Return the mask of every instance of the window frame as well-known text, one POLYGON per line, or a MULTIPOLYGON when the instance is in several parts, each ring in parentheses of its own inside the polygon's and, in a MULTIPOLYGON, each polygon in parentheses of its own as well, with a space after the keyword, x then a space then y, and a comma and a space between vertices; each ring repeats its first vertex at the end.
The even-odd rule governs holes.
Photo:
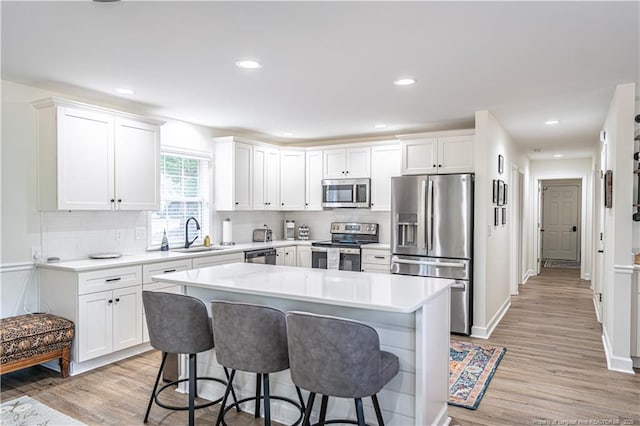
MULTIPOLYGON (((211 207, 213 203, 213 155, 209 152, 190 149, 184 149, 173 147, 161 147, 160 156, 179 156, 185 158, 190 158, 200 162, 205 162, 206 167, 202 167, 202 163, 198 166, 206 170, 199 171, 198 180, 198 188, 201 189, 200 194, 200 198, 202 205, 202 217, 198 219, 200 224, 201 228, 198 234, 199 238, 194 242, 193 246, 203 246, 205 235, 211 235, 210 231, 212 222, 212 212, 211 207)), ((153 242, 153 228, 154 222, 153 215, 159 211, 149 211, 147 223, 147 250, 160 250, 160 242, 153 242)), ((170 249, 183 248, 182 242, 169 242, 170 249)), ((161 189, 160 198, 161 207, 164 201, 162 190, 161 189)), ((180 199, 174 201, 184 202, 189 201, 188 199, 180 199)), ((161 179, 163 174, 160 171, 161 179)))

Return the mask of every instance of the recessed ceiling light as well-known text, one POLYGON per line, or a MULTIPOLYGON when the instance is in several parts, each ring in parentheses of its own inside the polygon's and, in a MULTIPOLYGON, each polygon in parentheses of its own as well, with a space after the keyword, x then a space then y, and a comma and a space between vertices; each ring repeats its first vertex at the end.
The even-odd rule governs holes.
POLYGON ((235 65, 240 68, 247 69, 257 69, 262 68, 262 66, 259 62, 252 60, 239 60, 235 62, 235 65))
POLYGON ((563 154, 554 154, 553 157, 556 158, 562 158, 563 156, 563 154))
POLYGON ((387 125, 385 124, 376 124, 374 127, 377 129, 383 129, 387 127, 387 125))
POLYGON ((407 86, 412 85, 416 83, 416 80, 412 78, 401 78, 403 79, 398 79, 393 82, 394 85, 399 86, 407 86))
POLYGON ((554 125, 559 124, 559 120, 549 120, 544 122, 545 125, 554 125))
POLYGON ((135 91, 131 89, 127 88, 116 88, 115 91, 120 94, 125 95, 131 95, 135 93, 135 91))
POLYGON ((294 133, 289 132, 286 132, 282 133, 282 136, 285 137, 290 137, 294 136, 294 133))

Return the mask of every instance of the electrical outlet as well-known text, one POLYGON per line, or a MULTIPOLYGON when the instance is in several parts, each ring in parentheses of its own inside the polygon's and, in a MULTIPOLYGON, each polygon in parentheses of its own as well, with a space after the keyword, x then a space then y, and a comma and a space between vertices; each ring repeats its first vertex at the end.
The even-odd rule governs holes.
POLYGON ((115 240, 117 241, 121 241, 122 239, 122 230, 116 230, 115 233, 115 240))
POLYGON ((144 227, 136 227, 135 232, 135 239, 138 240, 142 240, 146 238, 146 228, 144 227))
POLYGON ((42 252, 41 247, 37 246, 33 246, 31 249, 31 255, 33 260, 40 260, 42 255, 42 252))

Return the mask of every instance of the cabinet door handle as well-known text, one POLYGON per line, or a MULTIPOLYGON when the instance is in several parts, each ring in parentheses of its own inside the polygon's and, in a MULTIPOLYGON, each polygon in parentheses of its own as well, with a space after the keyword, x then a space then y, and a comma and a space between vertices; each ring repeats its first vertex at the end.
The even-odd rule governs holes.
POLYGON ((282 203, 281 202, 281 206, 284 206, 286 204, 282 203))
POLYGON ((235 202, 235 205, 239 205, 239 202, 235 202))
POLYGON ((349 171, 346 171, 346 174, 349 174, 349 171))
POLYGON ((435 168, 436 166, 436 164, 433 164, 432 167, 435 168))
POLYGON ((122 201, 123 200, 119 198, 117 201, 119 202, 117 203, 121 203, 122 201))
POLYGON ((115 199, 111 198, 113 199, 110 199, 110 202, 113 203, 115 202, 115 199))
POLYGON ((115 301, 118 302, 120 301, 120 298, 116 298, 115 301))
POLYGON ((167 273, 174 272, 177 270, 175 269, 171 269, 167 270, 163 270, 165 271, 162 273, 167 273))
POLYGON ((440 163, 438 166, 439 168, 443 166, 441 165, 440 163))
POLYGON ((374 256, 375 259, 385 259, 385 257, 383 256, 374 256))
POLYGON ((110 278, 105 280, 105 282, 112 282, 119 281, 123 278, 120 277, 116 277, 118 278, 110 278))
POLYGON ((110 298, 108 301, 108 304, 112 304, 113 302, 112 298, 111 300, 110 298))

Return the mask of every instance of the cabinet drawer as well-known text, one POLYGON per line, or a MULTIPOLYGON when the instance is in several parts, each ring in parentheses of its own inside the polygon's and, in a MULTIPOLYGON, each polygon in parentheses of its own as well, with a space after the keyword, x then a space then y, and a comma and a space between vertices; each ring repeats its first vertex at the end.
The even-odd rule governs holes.
POLYGON ((362 264, 362 272, 377 273, 382 273, 389 274, 390 272, 390 268, 388 265, 386 266, 374 264, 362 264))
POLYGON ((390 253, 386 251, 362 250, 362 263, 384 265, 390 265, 390 253))
POLYGON ((151 277, 162 274, 167 273, 187 270, 191 268, 191 259, 184 259, 180 260, 173 261, 156 263, 143 265, 142 274, 143 279, 142 283, 151 283, 152 281, 151 277))
POLYGON ((142 284, 142 266, 131 266, 129 267, 115 268, 89 272, 82 273, 78 274, 78 293, 79 295, 122 288, 125 287, 142 284))
POLYGON ((223 254, 204 257, 193 258, 193 267, 194 269, 203 267, 226 264, 241 262, 244 262, 244 254, 242 251, 241 253, 223 254))

